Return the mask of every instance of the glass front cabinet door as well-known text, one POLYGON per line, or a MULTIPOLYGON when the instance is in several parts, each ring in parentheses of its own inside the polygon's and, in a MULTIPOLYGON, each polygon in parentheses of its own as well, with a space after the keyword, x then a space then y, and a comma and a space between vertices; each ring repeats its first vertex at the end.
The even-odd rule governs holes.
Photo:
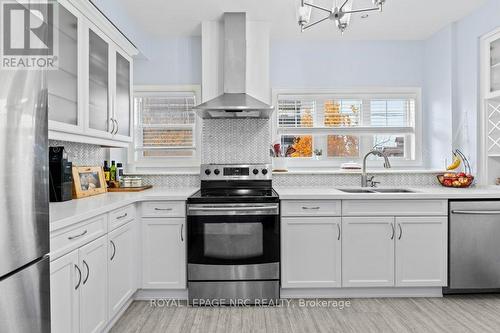
POLYGON ((99 135, 107 138, 111 138, 114 131, 113 124, 111 124, 111 111, 110 104, 111 100, 110 79, 110 44, 105 35, 90 28, 88 30, 88 124, 88 132, 94 135, 99 135))
POLYGON ((75 133, 81 133, 83 130, 83 119, 81 105, 81 96, 79 82, 79 54, 80 50, 79 45, 80 21, 78 15, 78 11, 65 1, 61 0, 58 7, 56 25, 58 31, 57 35, 59 48, 58 60, 56 69, 47 71, 48 83, 48 105, 49 127, 51 131, 63 131, 75 133))
POLYGON ((114 110, 112 120, 115 124, 115 138, 126 141, 130 139, 131 140, 132 111, 131 90, 131 60, 129 57, 117 50, 115 53, 115 87, 113 108, 114 110))
POLYGON ((487 62, 486 71, 486 86, 489 88, 486 92, 486 98, 500 98, 500 31, 487 39, 485 47, 487 48, 487 52, 484 53, 487 55, 486 64, 487 62))

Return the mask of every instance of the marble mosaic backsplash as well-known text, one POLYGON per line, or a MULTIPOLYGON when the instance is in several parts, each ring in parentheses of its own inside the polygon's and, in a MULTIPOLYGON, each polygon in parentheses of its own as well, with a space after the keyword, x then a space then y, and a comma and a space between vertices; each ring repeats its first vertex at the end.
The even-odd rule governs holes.
MULTIPOLYGON (((294 174, 273 174, 273 186, 307 186, 318 187, 341 186, 360 186, 360 174, 294 174)), ((374 180, 381 182, 380 186, 429 186, 438 185, 435 174, 396 173, 398 174, 377 174, 374 180)), ((199 176, 195 175, 142 175, 143 183, 158 186, 175 187, 200 186, 199 176)))
POLYGON ((64 146, 67 153, 70 161, 72 161, 74 166, 93 166, 102 165, 104 160, 106 159, 106 148, 96 145, 72 142, 63 141, 49 140, 49 146, 64 146))

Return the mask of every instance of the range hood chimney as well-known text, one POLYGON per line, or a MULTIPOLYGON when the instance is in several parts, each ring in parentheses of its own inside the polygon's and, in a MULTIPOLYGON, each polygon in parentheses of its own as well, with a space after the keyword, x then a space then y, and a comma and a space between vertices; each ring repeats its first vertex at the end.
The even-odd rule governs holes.
POLYGON ((223 94, 217 97, 199 105, 194 108, 195 112, 204 119, 227 118, 235 119, 256 118, 270 118, 274 108, 270 105, 250 96, 247 92, 247 28, 246 13, 224 13, 224 50, 223 73, 223 94))

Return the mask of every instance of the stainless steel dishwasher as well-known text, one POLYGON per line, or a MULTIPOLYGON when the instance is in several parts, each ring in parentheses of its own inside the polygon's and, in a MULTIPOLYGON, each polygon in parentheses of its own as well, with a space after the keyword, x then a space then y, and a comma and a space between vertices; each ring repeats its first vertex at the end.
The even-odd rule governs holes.
POLYGON ((500 201, 451 201, 450 205, 449 238, 449 282, 448 287, 443 289, 444 294, 461 293, 500 292, 500 201))

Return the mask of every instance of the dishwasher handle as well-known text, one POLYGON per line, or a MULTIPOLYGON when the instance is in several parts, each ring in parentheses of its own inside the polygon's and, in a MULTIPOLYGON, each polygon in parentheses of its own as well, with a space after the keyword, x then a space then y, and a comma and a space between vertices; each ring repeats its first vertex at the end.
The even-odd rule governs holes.
POLYGON ((465 215, 500 215, 500 210, 452 210, 451 212, 452 214, 465 215))

